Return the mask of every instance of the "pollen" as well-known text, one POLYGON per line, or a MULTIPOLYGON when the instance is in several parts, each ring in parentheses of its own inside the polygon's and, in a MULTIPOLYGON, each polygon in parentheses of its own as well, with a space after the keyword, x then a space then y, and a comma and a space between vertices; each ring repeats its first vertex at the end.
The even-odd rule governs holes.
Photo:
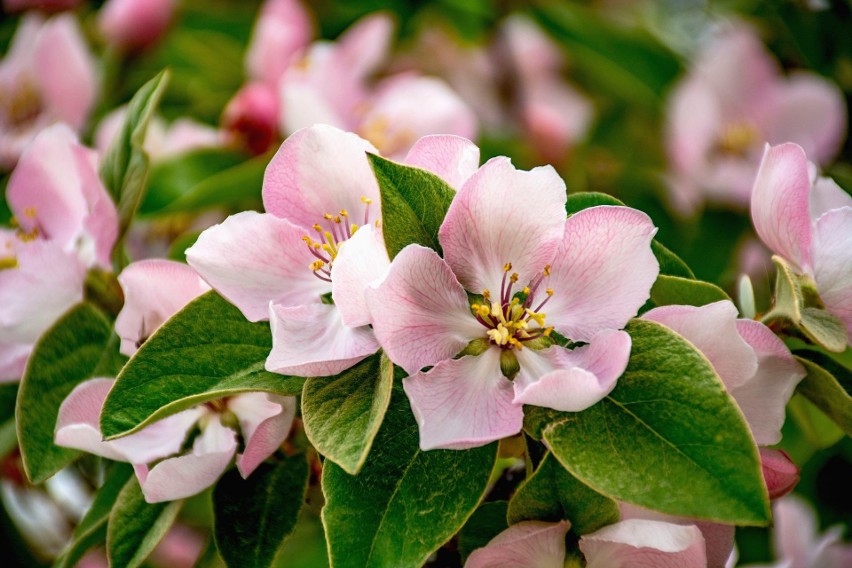
POLYGON ((18 260, 14 257, 8 257, 4 258, 0 258, 0 271, 9 269, 13 269, 18 267, 18 260))
POLYGON ((28 208, 24 208, 23 213, 24 216, 30 218, 35 218, 37 214, 36 211, 35 207, 26 207, 28 208))

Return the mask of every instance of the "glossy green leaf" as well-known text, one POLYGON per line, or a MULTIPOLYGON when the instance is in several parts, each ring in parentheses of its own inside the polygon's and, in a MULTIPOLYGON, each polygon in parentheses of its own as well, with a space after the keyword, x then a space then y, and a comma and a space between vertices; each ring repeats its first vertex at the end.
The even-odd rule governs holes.
POLYGON ((82 303, 70 310, 42 335, 31 356, 19 388, 16 407, 17 431, 24 468, 31 481, 38 483, 48 478, 79 456, 81 452, 53 445, 54 433, 59 408, 66 397, 77 385, 89 378, 93 378, 102 361, 110 356, 107 349, 112 333, 111 325, 98 309, 87 303, 82 303))
POLYGON ((712 283, 675 276, 661 274, 654 283, 651 289, 651 299, 657 306, 672 305, 684 305, 701 306, 722 300, 730 300, 729 296, 720 288, 712 283))
POLYGON ((363 466, 388 406, 393 382, 393 365, 382 353, 377 353, 335 377, 318 377, 306 379, 302 396, 302 414, 306 435, 318 452, 351 474, 357 474, 363 466))
POLYGON ((507 515, 511 525, 526 520, 538 520, 555 522, 564 519, 571 521, 571 529, 580 535, 593 532, 604 526, 617 522, 620 517, 618 506, 615 501, 593 490, 570 474, 549 452, 536 471, 518 487, 510 502, 507 515))
POLYGON ((129 434, 163 417, 213 399, 249 391, 264 391, 284 395, 300 394, 304 378, 285 376, 265 371, 264 364, 273 343, 267 322, 252 323, 248 321, 239 310, 214 292, 209 292, 190 303, 159 328, 129 361, 120 374, 104 405, 101 417, 101 429, 107 439, 129 434))
POLYGON ((77 565, 78 561, 92 548, 106 541, 107 523, 111 511, 115 504, 119 493, 134 473, 130 465, 116 462, 109 470, 103 485, 99 488, 94 500, 83 518, 75 529, 71 540, 54 564, 54 568, 71 568, 77 565))
POLYGON ((487 489, 488 479, 496 458, 496 444, 465 450, 419 450, 418 428, 405 395, 400 386, 395 386, 383 424, 376 437, 373 448, 361 472, 356 476, 349 475, 333 462, 324 462, 322 485, 326 500, 322 515, 327 537, 331 562, 336 568, 393 566, 397 568, 418 567, 436 550, 462 527, 473 512, 487 489))
POLYGON ((741 525, 767 525, 771 516, 756 447, 744 419, 707 359, 682 337, 656 322, 632 320, 626 329, 632 338, 632 352, 627 368, 612 393, 599 403, 580 413, 565 413, 530 407, 525 425, 533 435, 541 434, 560 463, 575 477, 596 491, 609 497, 673 515, 741 525))
POLYGON ((108 518, 106 549, 110 566, 126 568, 135 568, 141 565, 173 524, 181 508, 182 501, 165 502, 152 504, 146 502, 137 478, 133 475, 119 492, 108 518))
POLYGON ((797 355, 798 362, 803 365, 807 372, 806 376, 797 387, 797 392, 805 397, 832 419, 848 436, 852 436, 852 397, 849 393, 828 370, 814 362, 797 355))
POLYGON ((243 568, 265 568, 271 566, 279 547, 294 529, 305 498, 309 473, 308 465, 304 453, 283 458, 275 463, 263 463, 247 479, 243 479, 237 469, 229 470, 217 484, 213 494, 214 522, 214 535, 218 551, 228 566, 243 568))
POLYGON ((421 169, 399 164, 371 154, 369 158, 380 188, 382 215, 382 230, 388 253, 392 259, 406 246, 415 243, 441 252, 438 236, 438 232, 455 193, 449 185, 436 175, 421 169))
POLYGON ((591 207, 604 205, 613 206, 625 206, 625 203, 617 198, 608 194, 599 192, 580 192, 569 194, 566 201, 566 210, 568 215, 574 214, 580 211, 591 207))
POLYGON ((458 548, 463 561, 476 549, 483 547, 501 532, 508 528, 507 513, 509 503, 503 500, 484 503, 477 508, 460 531, 458 537, 458 548))
POLYGON ((685 262, 673 252, 663 245, 658 240, 654 239, 651 244, 652 251, 659 262, 660 268, 660 274, 688 279, 695 279, 695 275, 685 262))
POLYGON ((101 161, 100 176, 117 205, 119 217, 119 230, 121 236, 126 231, 143 198, 150 169, 150 158, 143 148, 148 126, 166 89, 169 78, 169 70, 164 70, 140 88, 129 103, 125 119, 118 133, 101 161))

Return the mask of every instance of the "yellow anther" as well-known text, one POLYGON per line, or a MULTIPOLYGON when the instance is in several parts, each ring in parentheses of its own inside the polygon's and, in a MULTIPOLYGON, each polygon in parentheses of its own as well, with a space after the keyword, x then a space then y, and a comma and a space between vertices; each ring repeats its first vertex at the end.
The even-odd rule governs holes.
POLYGON ((514 297, 510 302, 514 307, 514 305, 518 305, 520 303, 520 299, 516 297, 514 297))
POLYGON ((327 231, 324 231, 323 234, 327 241, 332 242, 334 241, 334 238, 331 232, 327 231))
POLYGON ((324 244, 321 246, 322 250, 323 250, 334 257, 336 253, 335 249, 330 245, 328 244, 324 244))
POLYGON ((547 288, 546 290, 546 294, 549 296, 553 296, 554 292, 552 288, 547 288))
POLYGON ((309 265, 310 269, 315 272, 323 268, 326 264, 324 261, 320 260, 316 260, 309 265))
POLYGON ((499 345, 506 345, 512 338, 510 337, 509 330, 502 324, 498 324, 496 329, 487 330, 487 334, 492 341, 499 345))
POLYGON ((353 234, 355 234, 358 229, 359 228, 357 224, 351 224, 350 227, 350 232, 353 234))
POLYGON ((320 250, 321 249, 321 245, 319 243, 313 242, 311 246, 316 250, 320 250))
POLYGON ((531 290, 529 287, 525 286, 523 289, 523 294, 528 295, 530 294, 531 290))
POLYGON ((495 301, 491 303, 491 316, 497 318, 502 321, 505 321, 504 315, 502 309, 501 303, 495 301))
POLYGON ((323 219, 324 218, 327 220, 333 220, 334 218, 334 216, 328 213, 327 213, 323 215, 323 219))
POLYGON ((508 339, 508 343, 515 348, 519 350, 523 350, 523 346, 521 342, 517 339, 514 337, 512 337, 508 339))
POLYGON ((312 227, 313 229, 319 233, 323 233, 323 231, 322 227, 318 224, 314 224, 312 227))
POLYGON ((549 337, 553 331, 555 329, 552 327, 548 327, 543 331, 543 335, 547 337, 549 337))
POLYGON ((311 246, 313 242, 311 238, 309 236, 305 235, 306 236, 302 236, 302 240, 307 244, 310 246, 311 246))
POLYGON ((333 219, 334 222, 338 224, 341 223, 341 217, 339 216, 334 216, 333 219))
POLYGON ((489 316, 491 312, 489 306, 485 305, 474 304, 474 308, 479 316, 485 318, 489 316))
POLYGON ((344 209, 342 209, 339 211, 339 215, 342 217, 348 217, 348 211, 344 209))
POLYGON ((504 272, 508 272, 512 270, 512 264, 510 263, 506 263, 503 268, 504 272))
POLYGON ((38 227, 34 227, 31 231, 27 232, 21 229, 17 229, 16 236, 23 242, 29 242, 35 240, 39 235, 39 231, 38 227))
POLYGON ((489 300, 490 302, 490 292, 488 289, 484 289, 482 293, 483 296, 485 300, 489 300))
POLYGON ((12 216, 9 221, 9 223, 11 227, 15 228, 19 227, 19 222, 16 216, 12 216))
POLYGON ((369 198, 365 196, 362 196, 360 199, 362 203, 366 204, 368 205, 372 203, 372 199, 369 198))
POLYGON ((0 258, 0 270, 13 269, 18 267, 18 263, 16 257, 7 257, 5 258, 0 258))
POLYGON ((33 207, 28 207, 23 210, 23 215, 26 217, 31 218, 35 218, 36 216, 36 209, 33 207))
POLYGON ((543 272, 545 276, 549 276, 551 273, 551 266, 552 265, 549 264, 545 265, 543 272))
POLYGON ((543 327, 545 322, 546 314, 533 312, 532 310, 527 309, 526 312, 528 316, 528 319, 535 321, 540 327, 543 327))
POLYGON ((510 279, 512 283, 516 283, 518 281, 519 277, 518 273, 513 273, 510 277, 510 279))

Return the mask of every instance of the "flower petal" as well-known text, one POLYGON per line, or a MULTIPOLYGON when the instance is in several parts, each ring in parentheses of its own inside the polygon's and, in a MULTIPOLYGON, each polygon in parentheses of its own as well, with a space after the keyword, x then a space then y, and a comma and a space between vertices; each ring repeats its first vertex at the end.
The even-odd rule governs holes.
POLYGON ((351 216, 351 221, 359 225, 371 223, 380 218, 379 195, 378 185, 365 153, 379 153, 372 145, 355 135, 327 125, 316 125, 301 130, 290 136, 281 146, 266 169, 263 185, 263 202, 267 212, 307 229, 318 223, 330 231, 332 225, 322 217, 326 214, 337 215, 340 210, 347 210, 351 216), (363 223, 365 207, 362 197, 373 200, 367 220, 363 223))
POLYGON ((790 493, 797 484, 799 480, 799 470, 788 455, 784 451, 767 448, 759 448, 763 477, 768 490, 769 498, 773 500, 780 498, 790 493))
POLYGON ((373 329, 380 344, 393 362, 412 374, 425 367, 453 357, 463 350, 472 339, 485 336, 485 330, 471 314, 466 294, 448 266, 433 250, 417 245, 409 245, 396 256, 385 279, 379 287, 367 291, 367 301, 373 320, 373 329))
POLYGON ((315 260, 302 240, 305 230, 275 216, 247 211, 230 216, 223 222, 204 231, 193 246, 186 250, 187 262, 218 292, 240 309, 250 321, 268 320, 270 300, 284 305, 298 305, 321 301, 321 295, 330 291, 330 285, 315 277, 308 266, 315 260))
POLYGON ((352 237, 342 244, 337 257, 334 260, 331 271, 332 287, 332 298, 340 313, 341 319, 346 326, 355 327, 372 323, 372 319, 367 305, 366 294, 367 287, 379 285, 385 277, 390 267, 390 260, 385 247, 382 233, 370 224, 360 228, 352 237))
POLYGON ((465 568, 563 568, 565 561, 565 536, 571 524, 567 521, 548 523, 536 521, 526 521, 511 526, 496 536, 485 547, 473 550, 465 564, 465 568))
POLYGON ((738 333, 737 308, 729 301, 723 300, 700 307, 688 306, 665 306, 653 309, 643 315, 642 318, 661 323, 684 337, 705 355, 721 378, 726 387, 730 391, 745 384, 753 378, 758 369, 758 356, 748 342, 738 333))
POLYGON ((695 525, 684 526, 658 521, 638 519, 629 519, 600 529, 593 533, 581 536, 580 549, 586 557, 587 568, 654 568, 664 566, 668 568, 707 568, 704 539, 699 529, 695 525))
POLYGON ((569 412, 579 412, 597 403, 612 391, 627 365, 631 349, 631 338, 625 331, 604 330, 593 336, 590 344, 570 350, 557 346, 540 351, 524 349, 516 353, 521 369, 514 380, 515 403, 546 407, 569 412))
POLYGON ((113 384, 115 379, 99 378, 93 378, 77 385, 62 402, 57 417, 54 442, 59 446, 77 449, 106 458, 119 461, 128 461, 125 456, 109 442, 105 442, 99 428, 99 419, 103 403, 113 384))
POLYGON ((754 184, 751 201, 751 214, 755 229, 763 242, 775 253, 794 263, 803 271, 808 271, 811 266, 810 250, 812 237, 811 220, 809 214, 809 194, 811 187, 811 180, 807 158, 803 149, 796 144, 789 143, 771 147, 767 145, 754 184))
POLYGON ((814 228, 813 259, 814 277, 820 297, 829 312, 842 320, 846 327, 848 335, 852 339, 852 206, 829 211, 818 219, 814 228))
POLYGON ((465 183, 452 202, 439 232, 439 239, 443 248, 445 259, 467 291, 478 292, 488 289, 493 293, 499 293, 506 263, 512 263, 514 272, 518 273, 521 287, 531 281, 552 261, 562 234, 565 218, 564 207, 566 199, 565 183, 551 166, 540 167, 527 171, 517 170, 507 158, 499 157, 488 161, 465 183))
POLYGON ((267 0, 263 5, 254 27, 246 54, 245 64, 248 76, 274 87, 300 49, 309 43, 313 33, 311 18, 298 0, 267 0))
POLYGON ((177 453, 181 450, 189 432, 206 412, 202 406, 198 406, 171 415, 154 423, 131 435, 109 442, 124 455, 127 461, 136 464, 148 463, 177 453))
POLYGON ((442 361, 426 373, 420 372, 403 379, 403 387, 409 399, 419 427, 421 449, 463 449, 480 446, 507 436, 514 435, 521 430, 523 419, 522 405, 512 403, 512 383, 502 376, 500 369, 500 349, 490 347, 483 354, 442 361))
POLYGON ((0 341, 0 383, 18 381, 23 375, 28 357, 34 346, 26 343, 4 342, 0 341))
POLYGON ((335 306, 323 304, 313 304, 290 307, 272 303, 269 308, 273 345, 266 362, 266 370, 276 373, 299 376, 331 376, 339 373, 374 353, 380 348, 369 326, 363 326, 354 328, 344 325, 335 306))
POLYGON ((572 340, 588 341, 600 330, 622 328, 650 296, 650 289, 659 272, 659 265, 651 250, 650 244, 656 230, 650 218, 640 211, 628 207, 599 206, 583 210, 573 215, 566 221, 561 245, 554 259, 550 279, 541 284, 551 287, 554 293, 547 306, 547 323, 572 340))
MULTIPOLYGON (((743 384, 729 390, 745 416, 757 444, 765 446, 776 444, 781 441, 781 428, 785 419, 786 406, 793 394, 796 386, 805 376, 805 370, 793 357, 789 350, 779 338, 767 327, 760 322, 749 320, 738 320, 736 324, 738 333, 753 350, 757 357, 758 367, 753 377, 743 384)), ((725 357, 724 353, 720 352, 718 357, 725 357)))
POLYGON ((444 135, 429 135, 421 138, 412 146, 404 161, 405 164, 427 170, 437 175, 455 189, 460 189, 469 177, 475 173, 479 166, 480 150, 473 142, 460 136, 444 135))
POLYGON ((168 319, 193 299, 210 289, 194 270, 188 266, 177 262, 158 259, 151 259, 132 263, 123 270, 118 278, 124 293, 125 303, 116 320, 115 329, 121 340, 121 353, 131 356, 146 339, 168 319))
POLYGON ((812 187, 809 200, 810 217, 812 222, 816 222, 822 215, 830 210, 845 207, 852 207, 852 197, 830 178, 822 177, 818 177, 812 187))
POLYGON ((227 406, 238 418, 245 443, 244 453, 237 455, 236 464, 242 476, 246 478, 283 443, 290 431, 296 411, 296 397, 284 397, 267 393, 246 393, 228 399, 227 406))

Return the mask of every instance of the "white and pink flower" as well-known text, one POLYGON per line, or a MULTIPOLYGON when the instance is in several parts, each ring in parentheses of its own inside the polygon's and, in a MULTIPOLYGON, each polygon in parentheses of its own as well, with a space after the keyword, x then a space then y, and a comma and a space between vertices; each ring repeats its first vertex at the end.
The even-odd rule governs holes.
POLYGON ((166 31, 172 19, 177 4, 175 0, 108 0, 101 9, 98 15, 98 25, 101 32, 108 43, 130 51, 143 49, 155 43, 166 31))
POLYGON ((581 537, 579 545, 586 559, 586 568, 654 568, 664 566, 668 568, 708 568, 704 537, 698 527, 691 525, 685 526, 655 520, 641 519, 626 519, 581 537))
POLYGON ((534 521, 528 521, 513 525, 496 536, 484 547, 474 550, 465 562, 465 568, 511 568, 520 567, 543 568, 560 568, 564 566, 566 552, 565 537, 571 525, 567 520, 556 523, 550 523, 534 521))

